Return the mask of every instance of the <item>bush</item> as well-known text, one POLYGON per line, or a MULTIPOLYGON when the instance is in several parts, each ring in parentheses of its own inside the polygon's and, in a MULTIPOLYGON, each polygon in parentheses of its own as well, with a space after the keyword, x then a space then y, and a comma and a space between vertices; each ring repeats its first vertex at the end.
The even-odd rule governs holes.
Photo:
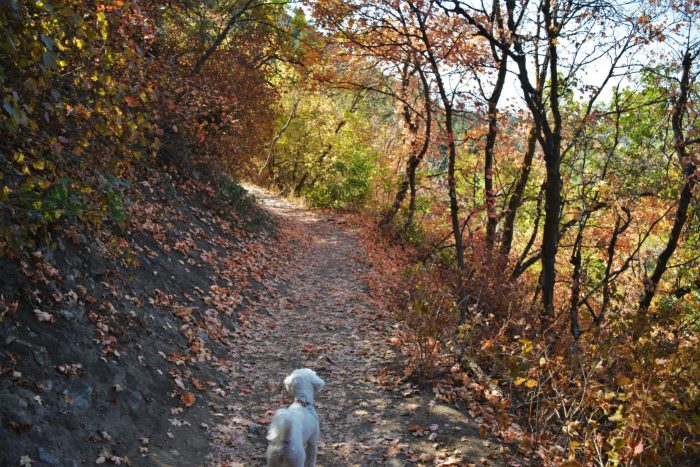
POLYGON ((357 148, 352 148, 347 161, 340 160, 335 162, 327 175, 325 175, 311 188, 305 194, 313 206, 336 208, 355 208, 360 207, 366 203, 370 197, 372 185, 372 179, 375 169, 375 156, 357 148))
POLYGON ((405 325, 402 342, 410 358, 409 364, 414 373, 421 375, 430 376, 434 375, 437 368, 441 366, 443 358, 447 353, 457 325, 458 315, 451 290, 443 285, 447 282, 439 277, 439 270, 433 267, 425 266, 419 263, 405 272, 405 304, 397 314, 397 318, 405 325))
POLYGON ((222 175, 219 180, 215 201, 215 208, 219 214, 226 215, 232 209, 238 214, 246 218, 250 218, 256 211, 256 204, 254 196, 250 195, 237 181, 232 179, 225 175, 222 175))

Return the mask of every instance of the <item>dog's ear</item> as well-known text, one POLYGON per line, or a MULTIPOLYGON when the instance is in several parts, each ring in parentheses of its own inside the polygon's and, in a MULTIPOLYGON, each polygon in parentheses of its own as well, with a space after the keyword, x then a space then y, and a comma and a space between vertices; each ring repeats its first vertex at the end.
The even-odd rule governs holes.
POLYGON ((285 390, 287 391, 288 395, 293 396, 294 394, 294 383, 295 375, 291 374, 285 378, 284 383, 285 390))
POLYGON ((311 378, 311 382, 314 388, 314 391, 317 393, 322 390, 325 385, 325 382, 319 377, 314 373, 313 374, 311 378))

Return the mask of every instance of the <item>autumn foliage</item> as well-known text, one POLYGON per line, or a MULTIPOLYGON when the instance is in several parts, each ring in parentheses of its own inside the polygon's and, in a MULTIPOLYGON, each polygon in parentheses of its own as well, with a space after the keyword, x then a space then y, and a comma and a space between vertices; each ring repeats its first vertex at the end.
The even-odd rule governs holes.
MULTIPOLYGON (((304 10, 283 3, 242 0, 157 2, 148 0, 68 1, 0 3, 0 89, 0 254, 20 258, 80 226, 98 232, 106 223, 118 229, 132 221, 133 186, 162 171, 205 188, 222 215, 232 206, 245 210, 249 203, 235 178, 249 178, 316 206, 360 210, 359 224, 370 215, 392 241, 372 250, 371 261, 386 263, 392 293, 411 376, 434 380, 444 398, 470 398, 476 390, 494 407, 493 430, 518 443, 520 453, 534 463, 578 465, 650 465, 697 461, 699 455, 700 327, 699 79, 698 1, 444 1, 432 0, 314 1, 304 10), (448 373, 451 390, 439 381, 448 373)), ((382 294, 381 277, 367 279, 382 294)), ((192 393, 182 392, 182 403, 190 406, 192 393)), ((187 309, 175 311, 186 323, 187 309)))

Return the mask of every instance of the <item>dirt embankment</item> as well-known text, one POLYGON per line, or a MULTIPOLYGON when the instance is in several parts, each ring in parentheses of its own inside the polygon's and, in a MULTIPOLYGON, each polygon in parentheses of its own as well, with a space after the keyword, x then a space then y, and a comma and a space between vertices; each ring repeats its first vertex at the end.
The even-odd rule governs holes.
POLYGON ((237 384, 228 374, 228 351, 236 342, 235 333, 246 324, 246 311, 263 291, 257 283, 263 274, 274 277, 276 263, 285 255, 275 239, 273 224, 257 215, 254 224, 237 219, 236 214, 217 216, 212 209, 213 192, 209 188, 187 182, 177 185, 168 175, 136 186, 130 195, 138 201, 127 207, 128 227, 101 231, 96 237, 74 227, 50 248, 42 248, 19 260, 0 259, 0 465, 28 464, 69 465, 124 463, 128 460, 133 465, 201 465, 209 450, 206 423, 211 417, 210 406, 224 400, 237 384))

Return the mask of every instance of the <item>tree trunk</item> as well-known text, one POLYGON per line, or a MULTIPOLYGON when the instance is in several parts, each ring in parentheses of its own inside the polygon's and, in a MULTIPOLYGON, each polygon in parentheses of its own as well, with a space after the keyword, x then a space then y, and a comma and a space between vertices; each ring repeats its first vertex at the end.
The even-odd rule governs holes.
MULTIPOLYGON (((550 0, 544 0, 542 10, 548 37, 548 53, 550 73, 549 101, 553 124, 543 127, 543 150, 546 166, 547 177, 545 183, 545 221, 543 229, 542 250, 542 298, 543 308, 540 325, 543 333, 547 331, 555 316, 554 302, 556 278, 556 259, 561 206, 562 202, 561 196, 562 182, 560 174, 561 154, 561 116, 559 106, 559 81, 557 43, 559 27, 552 14, 550 0)), ((547 118, 545 112, 543 119, 547 118)))
MULTIPOLYGON (((459 220, 459 208, 456 190, 455 166, 456 160, 456 148, 453 124, 452 102, 448 94, 435 56, 427 33, 425 21, 421 13, 415 6, 411 4, 418 23, 427 58, 430 64, 444 109, 445 115, 445 125, 448 142, 448 185, 451 223, 455 244, 455 252, 457 267, 462 274, 465 269, 465 264, 463 243, 459 220)), ((465 322, 468 298, 460 277, 458 306, 460 317, 460 323, 465 322)))
POLYGON ((485 153, 484 172, 485 184, 484 191, 487 210, 486 239, 488 250, 491 251, 494 245, 497 222, 495 203, 495 192, 493 186, 494 149, 498 130, 498 104, 504 85, 507 72, 507 55, 504 53, 499 61, 494 48, 494 57, 499 68, 493 92, 488 101, 488 129, 485 148, 485 153))
MULTIPOLYGON (((496 63, 498 72, 491 96, 488 100, 489 127, 486 136, 486 146, 484 150, 484 198, 486 202, 486 244, 490 253, 493 249, 493 245, 496 240, 496 226, 498 222, 496 215, 496 194, 493 188, 494 147, 496 146, 496 137, 498 133, 498 105, 508 72, 508 53, 502 52, 499 58, 496 45, 491 43, 491 55, 496 63)), ((491 23, 496 26, 499 30, 503 30, 503 18, 501 14, 500 2, 495 1, 493 5, 491 23)))
POLYGON ((519 177, 514 190, 509 200, 504 223, 501 244, 501 253, 506 257, 509 255, 512 244, 514 229, 514 225, 518 209, 521 205, 531 170, 533 160, 536 146, 537 136, 535 127, 533 126, 528 134, 527 147, 524 155, 519 177))
POLYGON ((222 31, 218 35, 215 40, 195 64, 193 71, 195 75, 199 73, 204 64, 222 43, 238 19, 250 8, 254 0, 247 0, 244 6, 239 10, 232 14, 231 18, 230 18, 222 31))
MULTIPOLYGON (((410 189, 410 196, 409 211, 406 224, 405 229, 410 225, 415 207, 415 183, 416 171, 427 151, 429 147, 432 122, 432 115, 429 85, 423 71, 419 68, 417 69, 421 79, 423 90, 426 116, 425 123, 424 141, 417 153, 411 155, 406 164, 406 168, 404 178, 397 192, 392 205, 380 222, 380 225, 387 226, 392 222, 405 198, 410 189)), ((407 109, 404 110, 404 118, 410 125, 410 118, 407 113, 407 109)), ((417 131, 417 124, 412 127, 417 131)))
POLYGON ((688 96, 690 89, 690 73, 693 60, 698 55, 687 51, 683 58, 679 94, 673 105, 672 114, 672 127, 675 143, 675 151, 683 171, 684 181, 679 198, 674 223, 665 248, 660 254, 653 272, 651 276, 646 278, 644 285, 645 290, 639 304, 639 313, 644 314, 648 311, 660 281, 667 268, 669 262, 677 247, 682 230, 687 220, 688 209, 693 196, 693 188, 696 182, 695 165, 687 154, 685 137, 683 133, 683 118, 687 105, 688 96))

